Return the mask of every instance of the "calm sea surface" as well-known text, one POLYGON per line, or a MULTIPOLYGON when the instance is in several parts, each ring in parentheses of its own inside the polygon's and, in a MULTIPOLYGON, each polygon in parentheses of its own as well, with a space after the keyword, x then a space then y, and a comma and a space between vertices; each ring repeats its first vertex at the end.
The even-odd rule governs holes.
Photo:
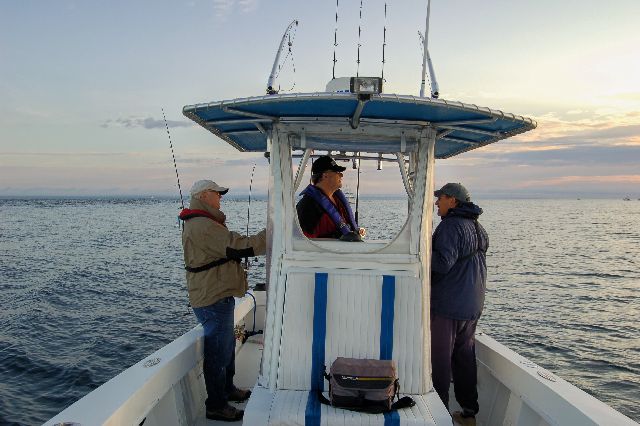
MULTIPOLYGON (((175 201, 150 199, 4 200, 0 203, 0 424, 40 424, 101 384, 193 327, 197 323, 187 306, 177 214, 179 206, 175 201)), ((505 345, 600 399, 635 420, 640 422, 640 201, 604 200, 486 200, 477 202, 484 210, 481 220, 490 236, 488 296, 480 327, 505 345)), ((406 219, 406 201, 361 200, 361 224, 369 229, 369 238, 391 237, 406 219)), ((244 232, 246 225, 247 201, 222 200, 231 229, 244 232)), ((253 202, 251 206, 251 232, 264 227, 265 201, 253 202)), ((264 257, 250 270, 253 282, 264 282, 264 257)))

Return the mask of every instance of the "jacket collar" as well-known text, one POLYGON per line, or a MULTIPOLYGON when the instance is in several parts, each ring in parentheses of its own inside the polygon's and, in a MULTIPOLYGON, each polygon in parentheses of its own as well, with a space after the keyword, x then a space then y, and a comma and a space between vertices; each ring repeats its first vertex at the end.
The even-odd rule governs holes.
POLYGON ((190 209, 197 210, 203 210, 207 212, 213 216, 215 220, 224 225, 226 220, 226 215, 220 210, 212 207, 195 198, 192 197, 190 201, 190 206, 189 204, 190 209))
POLYGON ((443 217, 443 219, 457 216, 477 220, 478 218, 483 212, 483 209, 471 202, 462 203, 457 207, 450 209, 446 216, 443 217))

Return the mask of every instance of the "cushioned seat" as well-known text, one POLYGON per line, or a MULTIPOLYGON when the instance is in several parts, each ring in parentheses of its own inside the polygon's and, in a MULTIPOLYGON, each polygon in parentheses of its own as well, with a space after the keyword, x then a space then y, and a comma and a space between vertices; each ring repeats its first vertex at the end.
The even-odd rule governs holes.
MULTIPOLYGON (((422 396, 412 396, 416 403, 415 407, 405 408, 392 413, 382 414, 372 414, 360 413, 324 405, 310 401, 316 396, 307 391, 278 390, 273 397, 267 423, 270 426, 291 426, 328 425, 363 426, 368 425, 372 426, 411 425, 436 425, 436 421, 438 410, 431 402, 438 395, 433 392, 422 396)), ((269 393, 266 389, 262 391, 269 393)))
MULTIPOLYGON (((391 275, 383 275, 379 272, 339 270, 334 273, 318 273, 302 271, 292 271, 287 274, 287 287, 277 384, 277 389, 312 390, 312 377, 316 378, 339 356, 352 358, 393 359, 397 365, 401 392, 413 394, 425 393, 422 383, 424 357, 428 357, 423 348, 422 337, 422 294, 419 280, 408 272, 399 271, 391 275)), ((326 382, 318 384, 326 390, 328 386, 326 382)))

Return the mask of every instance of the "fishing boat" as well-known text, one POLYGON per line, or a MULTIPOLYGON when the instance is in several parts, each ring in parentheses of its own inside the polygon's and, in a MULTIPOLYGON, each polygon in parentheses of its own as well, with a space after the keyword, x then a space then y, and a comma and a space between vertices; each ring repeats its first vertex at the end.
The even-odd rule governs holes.
MULTIPOLYGON (((532 119, 484 107, 439 98, 434 83, 430 96, 385 94, 381 77, 332 78, 324 91, 309 93, 277 93, 270 77, 267 95, 188 105, 183 108, 184 115, 242 152, 262 152, 269 158, 269 183, 267 231, 266 287, 253 289, 236 303, 236 385, 253 389, 250 400, 240 405, 245 409, 243 425, 452 425, 452 417, 432 387, 430 349, 430 266, 435 160, 455 156, 536 128, 532 119), (397 166, 408 201, 407 221, 392 239, 357 242, 305 238, 297 219, 295 201, 311 159, 327 152, 342 160, 389 162, 397 166), (416 405, 390 413, 365 414, 319 404, 317 392, 327 391, 327 382, 316 378, 338 357, 392 359, 397 366, 401 395, 410 395, 416 405)), ((186 425, 219 424, 205 419, 205 389, 202 375, 203 329, 198 326, 118 375, 48 421, 46 425, 186 425)), ((628 425, 636 423, 595 398, 480 332, 476 337, 479 402, 478 425, 628 425)), ((425 39, 423 77, 430 62, 425 39)), ((452 400, 451 410, 459 409, 452 400)))

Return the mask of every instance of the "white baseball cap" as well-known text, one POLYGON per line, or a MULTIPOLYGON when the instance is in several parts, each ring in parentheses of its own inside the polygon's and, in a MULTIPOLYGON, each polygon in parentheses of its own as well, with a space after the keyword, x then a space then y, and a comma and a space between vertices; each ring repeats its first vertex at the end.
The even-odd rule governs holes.
POLYGON ((194 183, 190 191, 190 195, 193 196, 202 192, 210 190, 215 191, 223 195, 227 193, 230 189, 218 185, 218 184, 213 181, 209 180, 199 180, 194 183))

